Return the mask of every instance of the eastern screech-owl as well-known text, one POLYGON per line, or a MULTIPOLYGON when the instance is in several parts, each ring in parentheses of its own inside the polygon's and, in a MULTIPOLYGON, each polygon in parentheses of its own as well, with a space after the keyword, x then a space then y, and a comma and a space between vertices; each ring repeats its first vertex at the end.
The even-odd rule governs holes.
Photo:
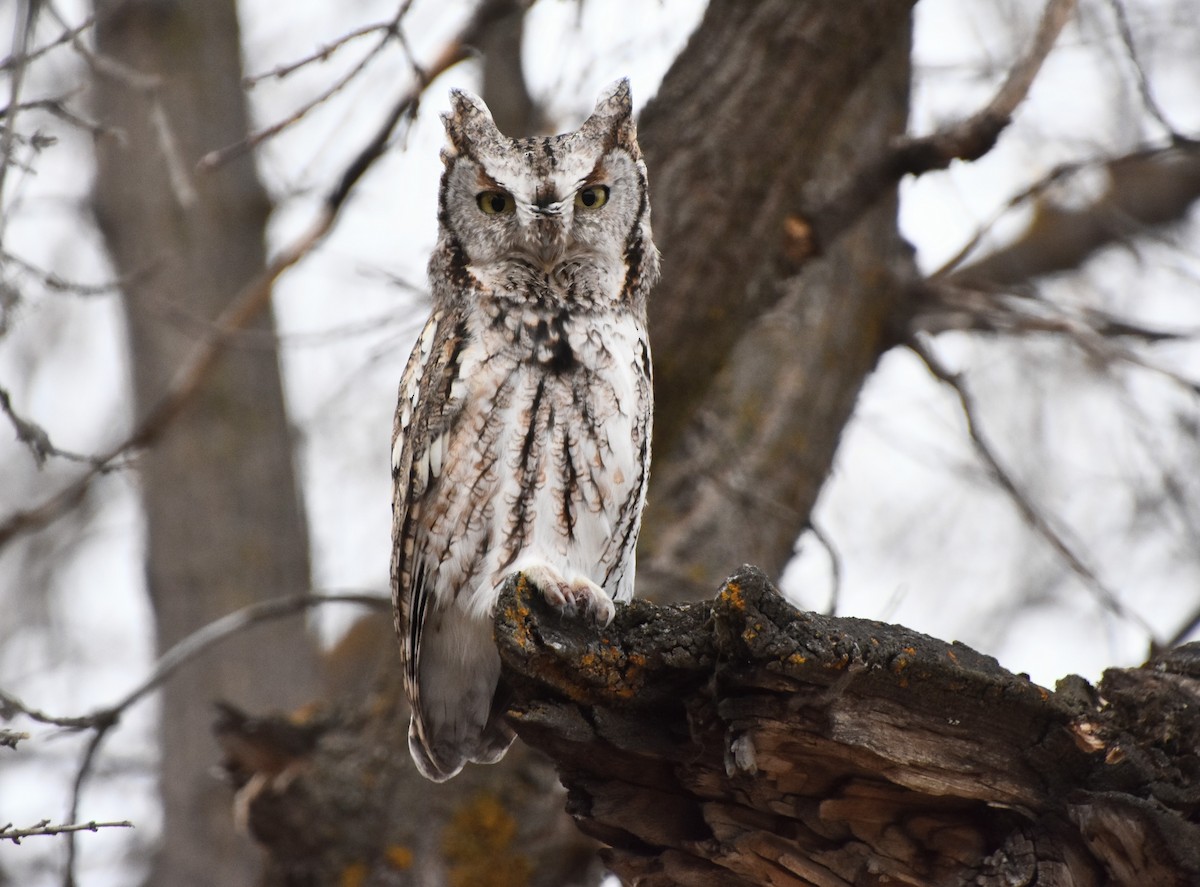
POLYGON ((628 81, 609 86, 579 131, 547 138, 511 139, 499 133, 483 101, 466 92, 452 91, 438 209, 439 240, 429 265, 434 307, 403 372, 393 434, 393 592, 407 694, 411 705, 410 750, 422 774, 436 781, 448 780, 468 761, 496 762, 513 740, 497 692, 500 663, 491 636, 491 614, 505 576, 520 570, 553 605, 607 625, 614 613, 613 601, 633 596, 635 548, 648 478, 652 413, 651 361, 645 326, 647 293, 658 277, 658 257, 651 235, 646 169, 636 139, 628 81))

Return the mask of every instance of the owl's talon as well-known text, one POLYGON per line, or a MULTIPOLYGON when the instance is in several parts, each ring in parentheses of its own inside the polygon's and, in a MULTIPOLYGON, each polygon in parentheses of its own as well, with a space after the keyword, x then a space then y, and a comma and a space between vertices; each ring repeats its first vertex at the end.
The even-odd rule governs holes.
POLYGON ((547 602, 562 613, 573 616, 581 613, 599 626, 607 626, 616 614, 612 601, 600 586, 585 577, 580 577, 568 582, 557 570, 547 565, 533 565, 523 571, 526 580, 537 588, 547 602))

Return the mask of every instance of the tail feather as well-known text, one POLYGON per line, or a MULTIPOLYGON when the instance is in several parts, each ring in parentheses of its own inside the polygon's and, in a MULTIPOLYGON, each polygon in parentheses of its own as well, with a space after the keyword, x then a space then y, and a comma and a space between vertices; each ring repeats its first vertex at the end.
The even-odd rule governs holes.
POLYGON ((497 693, 500 667, 499 658, 490 638, 490 625, 481 620, 473 620, 465 614, 451 610, 438 614, 443 618, 427 621, 423 632, 417 676, 419 691, 409 730, 409 748, 415 763, 425 777, 441 783, 457 774, 466 762, 493 763, 503 757, 514 738, 513 731, 503 718, 505 693, 497 693))

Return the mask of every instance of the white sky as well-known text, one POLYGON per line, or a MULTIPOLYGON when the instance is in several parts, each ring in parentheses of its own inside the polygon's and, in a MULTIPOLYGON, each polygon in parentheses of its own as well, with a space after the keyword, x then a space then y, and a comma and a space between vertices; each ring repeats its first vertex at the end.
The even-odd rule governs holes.
MULTIPOLYGON (((816 515, 841 555, 840 613, 903 623, 941 638, 961 640, 1048 685, 1072 670, 1094 680, 1104 667, 1142 661, 1146 634, 1107 615, 1029 529, 975 460, 954 401, 906 351, 887 355, 864 393, 816 515), (1052 592, 1010 612, 1012 599, 1040 588, 1052 592)), ((388 443, 396 384, 424 309, 389 276, 423 285, 426 258, 434 240, 440 122, 450 86, 478 89, 476 65, 467 62, 433 83, 406 143, 371 170, 327 243, 281 280, 276 292, 290 412, 299 434, 318 588, 386 590, 389 545, 388 443)), ((1134 522, 1132 490, 1155 487, 1166 470, 1191 477, 1194 452, 1170 432, 1197 409, 1169 380, 1141 371, 1121 371, 1121 384, 1097 383, 1072 348, 1043 343, 991 343, 944 335, 936 347, 967 379, 983 407, 980 420, 999 454, 1071 536, 1104 580, 1160 631, 1167 631, 1200 597, 1185 517, 1170 510, 1134 522)), ((133 476, 103 479, 92 519, 71 543, 33 538, 0 554, 0 577, 41 577, 47 629, 18 631, 0 619, 0 684, 33 705, 64 715, 113 701, 146 672, 152 649, 140 562, 142 531, 133 476), (49 557, 60 565, 51 572, 19 572, 22 561, 49 557)), ((936 268, 1016 193, 1059 163, 1162 139, 1132 94, 1106 2, 1083 2, 1083 26, 1070 26, 1010 131, 985 159, 904 185, 901 224, 925 269, 936 268)), ((0 344, 0 379, 22 412, 45 426, 59 446, 87 452, 119 437, 129 422, 119 306, 112 297, 79 298, 50 294, 23 302, 0 344)), ((582 120, 602 85, 628 74, 638 107, 646 102, 703 10, 698 0, 571 2, 541 0, 530 15, 525 64, 531 87, 567 129, 582 120)), ((924 132, 983 104, 1036 23, 1038 4, 1028 0, 923 0, 918 6, 913 131, 924 132)), ((269 226, 272 245, 284 244, 312 219, 316 204, 410 80, 405 61, 393 51, 346 91, 264 148, 259 169, 280 205, 269 226)), ((61 140, 37 160, 37 174, 9 177, 4 249, 75 280, 102 280, 111 276, 84 207, 92 171, 85 138, 50 120, 38 121, 61 140)), ((142 704, 109 742, 99 787, 85 794, 83 818, 136 819, 137 832, 83 835, 83 885, 126 884, 132 879, 121 858, 152 841, 158 827, 151 779, 153 704, 142 704)), ((1167 243, 1135 255, 1111 248, 1075 280, 1050 285, 1063 301, 1085 300, 1173 329, 1200 329, 1200 262, 1167 243)), ((244 0, 243 29, 250 73, 301 57, 358 24, 389 19, 395 2, 297 3, 282 17, 277 4, 244 0)), ((24 824, 65 812, 78 739, 22 723, 34 736, 17 755, 0 748, 0 820, 24 824)), ((1168 2, 1129 5, 1159 101, 1181 132, 1200 130, 1194 26, 1172 18, 1168 2)), ((291 78, 265 81, 251 93, 258 125, 289 113, 354 63, 375 38, 367 37, 291 78)), ((34 502, 48 485, 19 446, 0 430, 0 511, 34 502)), ((415 5, 405 30, 420 60, 429 60, 471 7, 426 0, 415 5)), ((802 606, 824 607, 831 593, 829 556, 807 536, 784 585, 802 606)), ((57 847, 50 838, 0 847, 0 861, 31 885, 57 883, 57 847)), ((26 95, 52 94, 80 76, 70 53, 59 53, 32 71, 26 95)), ((1152 352, 1155 360, 1200 379, 1200 349, 1190 344, 1152 352)), ((984 246, 1004 242, 1027 218, 1022 210, 1006 215, 984 246)), ((331 611, 320 618, 326 636, 335 634, 350 614, 331 611)), ((0 589, 0 608, 31 589, 0 589)), ((11 33, 11 7, 0 8, 0 34, 11 33)), ((1087 193, 1081 179, 1061 199, 1087 193)), ((1195 243, 1195 219, 1179 237, 1195 243)))

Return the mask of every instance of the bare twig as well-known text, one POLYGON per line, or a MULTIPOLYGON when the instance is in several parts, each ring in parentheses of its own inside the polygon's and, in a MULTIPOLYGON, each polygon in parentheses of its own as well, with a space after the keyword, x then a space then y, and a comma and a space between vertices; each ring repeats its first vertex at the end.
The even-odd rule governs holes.
POLYGON ((16 140, 16 111, 20 106, 20 95, 28 61, 28 50, 36 23, 37 5, 33 3, 18 3, 14 17, 12 45, 14 49, 12 71, 9 80, 9 94, 8 109, 0 135, 0 244, 2 244, 7 213, 3 212, 5 187, 8 169, 13 160, 13 151, 16 140))
POLYGON ((16 434, 18 440, 26 445, 39 467, 43 466, 48 457, 56 457, 91 465, 99 470, 106 470, 108 466, 98 466, 94 458, 70 451, 60 449, 52 443, 48 434, 41 426, 17 414, 12 406, 10 393, 4 388, 0 386, 0 411, 6 415, 16 434))
MULTIPOLYGON (((934 334, 949 331, 964 331, 1013 334, 1062 333, 1077 339, 1088 351, 1105 352, 1121 348, 1111 340, 1128 339, 1150 344, 1185 341, 1200 336, 1200 329, 1168 330, 1147 326, 1095 308, 1070 308, 1045 299, 1038 293, 970 285, 951 279, 927 279, 914 284, 910 294, 917 310, 909 323, 910 331, 934 334)), ((1145 365, 1143 358, 1122 355, 1138 365, 1145 365)))
POLYGON ((816 521, 810 519, 808 527, 814 537, 826 551, 830 563, 831 585, 830 597, 823 615, 836 617, 839 604, 842 581, 842 569, 841 556, 831 537, 816 521))
POLYGON ((27 65, 54 49, 77 38, 94 24, 94 16, 87 16, 80 24, 68 27, 64 25, 64 31, 56 38, 50 42, 36 49, 27 51, 23 53, 17 52, 6 57, 0 61, 0 73, 15 69, 19 65, 27 65))
POLYGON ((1182 623, 1178 629, 1167 639, 1160 643, 1155 642, 1151 644, 1150 651, 1151 656, 1163 650, 1174 648, 1188 639, 1200 626, 1200 607, 1197 607, 1182 623))
POLYGON ((420 97, 429 82, 466 57, 468 44, 478 23, 472 20, 455 41, 451 41, 425 73, 395 104, 372 139, 351 162, 327 197, 309 229, 280 251, 268 264, 267 268, 241 290, 216 320, 213 331, 198 343, 189 359, 181 367, 166 394, 147 413, 128 437, 97 458, 92 468, 66 487, 35 507, 12 514, 0 526, 0 547, 22 533, 43 527, 80 501, 91 483, 111 462, 124 455, 147 447, 160 437, 183 408, 188 404, 228 345, 229 334, 243 328, 269 301, 274 283, 281 274, 309 254, 331 231, 347 198, 360 179, 383 153, 395 129, 403 119, 412 120, 420 97))
MULTIPOLYGON (((401 36, 400 24, 403 17, 411 6, 414 0, 405 0, 391 21, 383 28, 384 32, 376 44, 345 74, 325 90, 281 120, 255 132, 235 143, 208 153, 197 164, 198 171, 209 172, 246 153, 296 123, 314 109, 338 93, 361 74, 364 69, 382 52, 389 42, 401 36)), ((379 26, 371 26, 370 30, 377 30, 379 26)), ((406 44, 401 39, 401 45, 406 48, 406 44)))
POLYGON ((66 103, 70 96, 25 101, 18 104, 15 108, 11 105, 0 109, 0 117, 7 117, 14 111, 41 110, 51 114, 56 117, 87 132, 94 138, 100 138, 113 132, 111 129, 97 122, 86 118, 68 108, 66 103))
POLYGON ((85 283, 78 281, 67 280, 55 272, 48 271, 10 252, 0 250, 0 259, 3 263, 15 266, 26 274, 35 278, 48 290, 86 297, 119 294, 123 287, 130 283, 141 279, 153 271, 153 266, 149 266, 132 274, 126 274, 110 282, 94 283, 85 283))
POLYGON ((179 641, 160 657, 149 675, 113 704, 96 709, 87 715, 67 717, 56 716, 28 706, 6 691, 0 689, 0 715, 9 720, 19 714, 41 723, 74 729, 102 728, 116 723, 125 710, 156 689, 182 666, 217 643, 256 624, 292 615, 324 604, 351 604, 379 608, 390 607, 390 600, 382 594, 366 592, 324 593, 314 592, 260 601, 235 611, 209 623, 179 641))
MULTIPOLYGON (((187 211, 196 205, 198 197, 161 98, 162 78, 139 71, 115 59, 92 50, 77 35, 71 39, 73 47, 89 66, 95 75, 117 82, 129 90, 142 96, 148 104, 148 113, 152 128, 157 136, 160 151, 166 164, 173 195, 179 207, 187 211)), ((65 19, 50 0, 45 0, 47 10, 65 27, 65 19)))
POLYGON ((127 820, 123 821, 100 822, 92 821, 86 823, 68 824, 51 824, 50 819, 45 819, 28 828, 18 829, 12 828, 12 823, 0 827, 0 840, 11 840, 15 844, 20 844, 23 838, 35 836, 48 836, 85 831, 95 832, 102 828, 134 828, 133 823, 127 820))
POLYGON ((354 40, 380 31, 389 32, 395 31, 400 16, 396 15, 389 21, 365 25, 347 32, 331 43, 325 44, 309 55, 286 64, 281 64, 270 70, 259 74, 244 77, 242 83, 245 88, 252 88, 266 79, 284 79, 304 67, 316 62, 326 62, 340 49, 354 40))
POLYGON ((807 208, 802 214, 811 224, 818 250, 828 246, 887 191, 907 175, 918 175, 947 168, 953 160, 976 160, 990 151, 1011 120, 1016 109, 1026 96, 1042 65, 1076 6, 1076 0, 1048 0, 1032 45, 1024 58, 1013 68, 989 104, 967 119, 927 136, 898 138, 879 156, 869 161, 848 179, 848 183, 815 206, 807 208))
POLYGON ((1182 137, 1167 118, 1162 108, 1158 103, 1150 87, 1149 81, 1136 48, 1133 35, 1123 0, 1108 0, 1108 4, 1111 8, 1130 63, 1133 69, 1139 92, 1144 106, 1150 114, 1177 143, 1182 137))
POLYGON ((1152 638, 1156 637, 1155 631, 1143 617, 1126 607, 1075 551, 1063 534, 1037 506, 1002 464, 983 435, 978 423, 975 401, 959 374, 950 371, 924 341, 921 335, 911 337, 907 345, 923 362, 933 376, 953 390, 959 402, 973 446, 996 482, 1005 492, 1029 525, 1035 530, 1082 581, 1101 605, 1114 615, 1138 625, 1152 638))
MULTIPOLYGON (((0 689, 0 715, 8 720, 20 714, 40 723, 72 729, 93 731, 74 777, 68 819, 77 819, 83 787, 90 775, 101 746, 109 731, 118 724, 125 711, 156 689, 180 668, 216 644, 259 623, 289 616, 323 604, 346 603, 383 609, 391 608, 390 598, 380 594, 359 592, 341 593, 310 593, 259 601, 211 622, 181 640, 160 657, 149 675, 114 703, 81 716, 66 717, 53 715, 27 705, 8 692, 0 689)), ((66 838, 67 850, 64 885, 75 885, 74 868, 77 848, 69 830, 66 838)))
POLYGON ((1023 283, 1057 272, 1073 269, 1105 247, 1151 228, 1166 226, 1183 219, 1200 196, 1200 143, 1181 141, 1170 146, 1142 148, 1120 157, 1081 161, 1059 167, 1014 198, 978 231, 951 260, 931 276, 936 279, 948 277, 1000 285, 1023 283), (1102 169, 1109 182, 1101 195, 1079 207, 1058 206, 1046 199, 1035 203, 1031 223, 1014 241, 966 265, 961 264, 986 233, 1009 209, 1042 195, 1046 188, 1065 176, 1082 169, 1102 169))

